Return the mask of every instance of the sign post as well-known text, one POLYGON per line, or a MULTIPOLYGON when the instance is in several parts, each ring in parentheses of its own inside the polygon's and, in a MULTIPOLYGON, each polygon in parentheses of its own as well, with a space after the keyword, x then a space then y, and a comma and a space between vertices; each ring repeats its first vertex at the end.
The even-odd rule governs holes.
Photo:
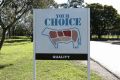
POLYGON ((89 8, 71 8, 69 9, 34 9, 34 46, 34 80, 36 80, 36 60, 87 60, 88 62, 88 80, 90 80, 90 43, 90 12, 89 8))

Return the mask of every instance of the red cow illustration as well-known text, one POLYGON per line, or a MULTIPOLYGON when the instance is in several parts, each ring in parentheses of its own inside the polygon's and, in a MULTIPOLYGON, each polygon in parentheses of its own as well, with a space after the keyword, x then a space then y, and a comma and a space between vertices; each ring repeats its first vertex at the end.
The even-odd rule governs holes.
POLYGON ((78 48, 81 43, 81 38, 80 34, 79 29, 75 28, 63 29, 59 29, 45 28, 42 33, 42 35, 45 35, 49 37, 51 41, 55 48, 58 48, 58 43, 67 43, 72 42, 73 44, 73 48, 78 48))

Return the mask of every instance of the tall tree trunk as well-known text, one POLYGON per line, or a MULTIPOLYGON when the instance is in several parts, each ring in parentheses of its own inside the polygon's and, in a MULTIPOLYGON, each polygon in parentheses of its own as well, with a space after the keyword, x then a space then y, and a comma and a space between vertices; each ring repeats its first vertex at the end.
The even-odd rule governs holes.
POLYGON ((0 51, 2 47, 4 42, 5 38, 6 29, 3 29, 2 35, 0 43, 0 51))
POLYGON ((12 34, 10 35, 15 36, 15 27, 12 27, 12 31, 11 29, 12 33, 12 34))
POLYGON ((9 27, 8 32, 8 37, 11 38, 11 29, 9 27))

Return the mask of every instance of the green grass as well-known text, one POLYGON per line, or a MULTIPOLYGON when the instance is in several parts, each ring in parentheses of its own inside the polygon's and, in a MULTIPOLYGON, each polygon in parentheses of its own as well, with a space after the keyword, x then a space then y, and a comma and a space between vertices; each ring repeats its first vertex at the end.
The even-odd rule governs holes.
MULTIPOLYGON (((33 80, 33 45, 30 41, 26 41, 24 42, 19 42, 9 43, 5 43, 3 47, 1 52, 0 53, 0 80, 33 80)), ((40 60, 42 61, 37 61, 37 80, 87 80, 87 69, 86 65, 77 65, 71 61, 52 61, 44 60, 46 61, 40 60)), ((92 71, 91 78, 91 80, 102 80, 102 78, 96 74, 96 73, 92 71)))
MULTIPOLYGON (((104 39, 115 39, 120 38, 120 35, 101 35, 101 38, 104 39)), ((92 38, 98 38, 98 36, 96 35, 92 35, 92 38)))

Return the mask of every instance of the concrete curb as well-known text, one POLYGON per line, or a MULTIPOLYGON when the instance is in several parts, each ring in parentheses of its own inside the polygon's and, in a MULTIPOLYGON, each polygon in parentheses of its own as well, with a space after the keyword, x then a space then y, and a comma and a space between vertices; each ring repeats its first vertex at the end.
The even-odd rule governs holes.
POLYGON ((120 77, 119 76, 108 69, 100 63, 92 58, 90 58, 91 60, 95 62, 99 65, 110 73, 115 77, 120 80, 120 77))

